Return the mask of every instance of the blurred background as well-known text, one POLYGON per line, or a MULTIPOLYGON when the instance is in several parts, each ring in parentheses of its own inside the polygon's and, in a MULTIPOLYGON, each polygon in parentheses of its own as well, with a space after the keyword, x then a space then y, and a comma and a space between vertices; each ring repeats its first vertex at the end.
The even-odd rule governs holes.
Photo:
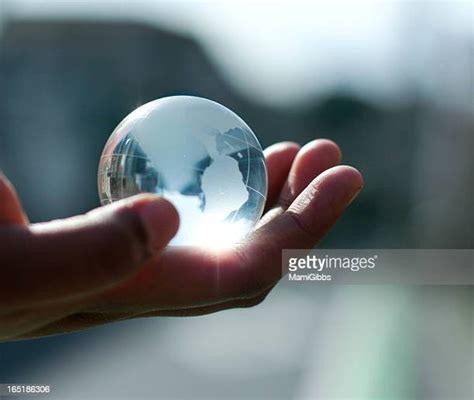
MULTIPOLYGON (((328 248, 473 248, 474 52, 474 4, 470 1, 285 1, 220 1, 160 1, 0 0, 0 167, 14 183, 32 222, 72 216, 99 206, 96 183, 98 160, 106 140, 119 121, 137 106, 159 97, 177 94, 193 94, 216 100, 235 111, 250 125, 265 147, 281 139, 304 143, 320 136, 338 141, 344 153, 344 163, 355 165, 365 175, 365 190, 320 246, 328 248)), ((0 344, 0 383, 41 383, 55 385, 51 398, 66 399, 388 399, 472 399, 474 395, 474 299, 472 286, 371 286, 279 285, 262 305, 251 309, 233 310, 198 318, 163 318, 122 322, 70 335, 0 344)))

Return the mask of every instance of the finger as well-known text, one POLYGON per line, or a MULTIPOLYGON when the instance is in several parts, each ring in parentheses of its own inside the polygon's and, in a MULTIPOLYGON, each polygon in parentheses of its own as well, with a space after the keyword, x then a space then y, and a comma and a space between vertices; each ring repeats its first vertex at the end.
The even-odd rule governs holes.
POLYGON ((27 224, 28 220, 19 200, 15 190, 13 186, 7 178, 0 171, 0 225, 15 224, 27 224))
POLYGON ((288 248, 312 248, 336 221, 346 207, 362 187, 362 179, 360 173, 352 167, 342 166, 332 168, 319 176, 301 193, 288 210, 282 213, 257 230, 240 246, 234 249, 217 252, 212 250, 200 248, 170 248, 165 251, 158 262, 152 262, 144 266, 136 275, 126 282, 98 296, 89 311, 105 312, 114 310, 119 312, 126 311, 167 310, 209 305, 237 299, 254 297, 275 283, 281 275, 281 250, 288 248))
POLYGON ((301 192, 310 184, 313 179, 326 170, 339 164, 341 160, 342 156, 341 152, 337 144, 330 140, 326 139, 318 139, 308 143, 300 150, 293 163, 288 175, 288 179, 281 192, 277 204, 281 208, 286 209, 301 192))
POLYGON ((272 207, 277 199, 286 180, 292 164, 300 148, 299 144, 291 142, 282 142, 269 146, 264 152, 266 161, 268 177, 268 190, 266 204, 266 209, 272 207))
POLYGON ((245 290, 251 294, 271 285, 278 281, 282 275, 281 259, 282 255, 282 249, 311 249, 319 242, 335 223, 363 187, 363 179, 358 170, 348 166, 336 166, 322 173, 295 199, 288 209, 258 229, 251 238, 241 250, 255 274, 249 282, 249 288, 245 290))
POLYGON ((130 276, 147 260, 158 254, 175 234, 178 228, 179 220, 177 212, 169 202, 153 195, 140 195, 95 210, 83 216, 26 227, 22 226, 12 226, 0 227, 0 253, 2 260, 0 271, 0 304, 11 306, 19 306, 52 299, 66 298, 108 287, 130 276))

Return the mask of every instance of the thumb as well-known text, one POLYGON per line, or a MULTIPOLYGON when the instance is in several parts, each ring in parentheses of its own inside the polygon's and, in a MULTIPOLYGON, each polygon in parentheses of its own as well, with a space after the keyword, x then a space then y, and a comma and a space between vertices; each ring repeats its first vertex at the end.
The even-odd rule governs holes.
POLYGON ((177 232, 179 219, 176 209, 166 199, 147 194, 129 198, 95 210, 85 215, 51 222, 33 225, 29 227, 16 225, 0 227, 0 303, 16 306, 86 294, 108 287, 128 277, 149 259, 157 255, 168 243, 177 232))

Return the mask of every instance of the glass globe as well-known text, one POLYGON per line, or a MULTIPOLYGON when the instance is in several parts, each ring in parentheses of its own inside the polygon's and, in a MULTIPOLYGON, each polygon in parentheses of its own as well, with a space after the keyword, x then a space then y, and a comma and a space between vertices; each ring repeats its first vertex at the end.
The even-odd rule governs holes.
POLYGON ((99 193, 102 205, 143 192, 155 193, 171 201, 175 206, 180 216, 180 229, 170 245, 200 245, 216 247, 231 245, 245 236, 262 215, 267 193, 267 176, 264 156, 259 142, 247 124, 233 112, 218 103, 203 98, 188 96, 172 96, 150 102, 140 107, 127 116, 116 128, 107 142, 100 160, 98 175, 99 193))

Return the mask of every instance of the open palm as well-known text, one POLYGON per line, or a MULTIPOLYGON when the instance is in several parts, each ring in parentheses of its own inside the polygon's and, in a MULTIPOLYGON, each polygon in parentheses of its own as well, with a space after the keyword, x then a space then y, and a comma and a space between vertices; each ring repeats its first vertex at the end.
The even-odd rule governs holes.
POLYGON ((338 165, 342 156, 339 149, 332 141, 321 139, 309 143, 302 148, 291 142, 278 143, 266 149, 269 186, 266 212, 257 227, 244 241, 230 249, 220 250, 192 247, 166 247, 178 229, 179 218, 173 206, 165 200, 153 195, 140 195, 94 210, 86 215, 40 224, 29 224, 12 186, 4 177, 0 179, 0 340, 15 340, 73 331, 104 323, 136 317, 201 315, 235 307, 248 307, 260 303, 281 277, 281 250, 292 248, 312 248, 328 231, 363 186, 361 174, 352 167, 338 165))

